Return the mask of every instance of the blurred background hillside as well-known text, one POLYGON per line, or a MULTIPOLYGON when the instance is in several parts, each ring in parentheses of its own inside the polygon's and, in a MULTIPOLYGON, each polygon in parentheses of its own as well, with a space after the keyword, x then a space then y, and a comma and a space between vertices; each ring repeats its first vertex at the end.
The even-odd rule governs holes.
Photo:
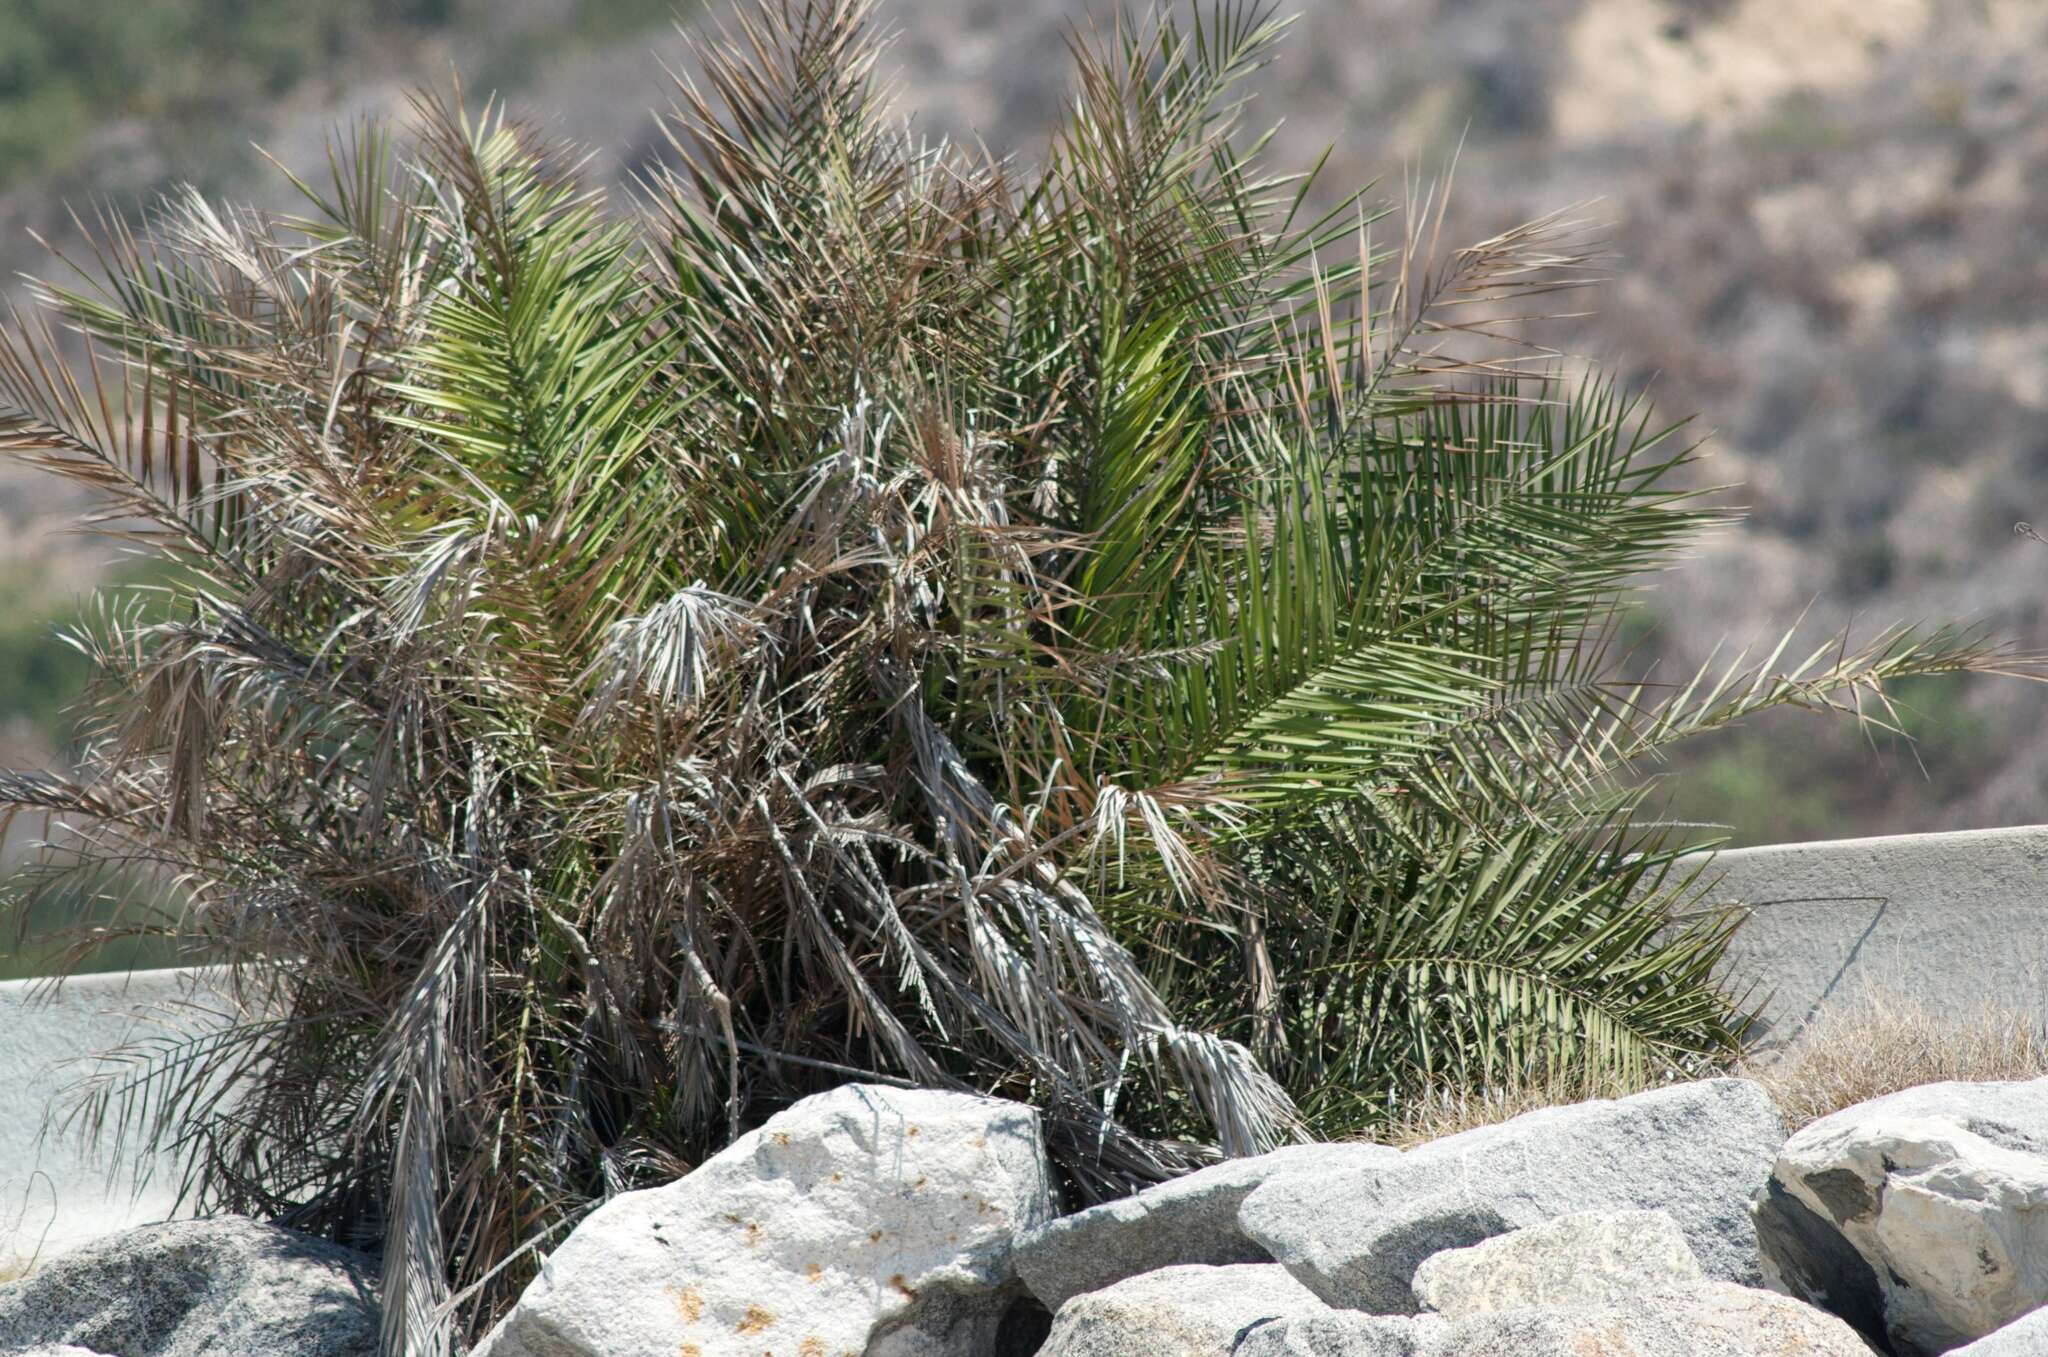
MULTIPOLYGON (((1462 142, 1449 238, 1464 242, 1585 199, 1612 228, 1614 281, 1552 335, 1712 434, 1713 466, 1752 516, 1651 591, 1627 635, 1662 677, 1690 670, 1720 643, 1763 643, 1804 612, 1816 643, 1829 628, 1929 617, 1975 617, 2034 649, 2048 644, 2048 547, 2015 536, 2014 524, 2048 515, 2048 6, 2030 0, 1294 0, 1303 17, 1250 119, 1283 122, 1281 160, 1305 166, 1330 146, 1329 186, 1438 174, 1462 142)), ((668 101, 663 63, 685 63, 669 0, 151 0, 118 5, 0 0, 0 263, 7 275, 62 272, 30 233, 75 253, 70 211, 136 213, 152 197, 187 181, 212 194, 284 205, 252 141, 297 171, 321 168, 327 130, 363 116, 403 117, 407 90, 460 73, 472 103, 493 90, 544 127, 594 148, 590 174, 625 191, 633 169, 665 151, 651 112, 668 101)), ((1671 779, 1675 814, 1726 823, 1740 843, 2048 820, 2048 689, 2026 683, 1918 686, 1898 694, 1916 749, 1813 716, 1781 719, 1702 747, 1671 779)), ((884 0, 911 125, 1030 158, 1064 95, 1064 25, 1111 9, 1079 0, 884 0)), ((94 582, 123 567, 61 531, 78 507, 22 471, 0 468, 0 763, 62 760, 65 704, 84 674, 53 633, 94 582)))

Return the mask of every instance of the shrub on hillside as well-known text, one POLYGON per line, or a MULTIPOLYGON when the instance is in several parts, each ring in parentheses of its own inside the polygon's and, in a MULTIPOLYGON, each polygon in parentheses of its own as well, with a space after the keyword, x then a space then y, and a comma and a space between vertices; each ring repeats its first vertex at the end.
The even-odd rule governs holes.
POLYGON ((1597 637, 1627 587, 1714 518, 1686 487, 1687 445, 1598 381, 1569 387, 1515 329, 1585 275, 1575 227, 1553 218, 1439 258, 1425 210, 1397 233, 1355 199, 1303 222, 1307 180, 1270 177, 1240 133, 1236 92, 1282 28, 1252 5, 1081 39, 1073 108, 1038 171, 910 140, 872 78, 879 51, 863 0, 744 6, 669 122, 678 152, 632 215, 578 184, 573 157, 499 117, 423 101, 416 144, 363 134, 294 221, 175 200, 146 240, 112 239, 96 285, 47 293, 92 356, 68 378, 49 322, 0 347, 0 444, 108 495, 109 527, 178 562, 170 619, 109 615, 90 643, 102 680, 79 773, 0 779, 0 796, 60 816, 83 858, 158 863, 191 897, 182 929, 232 964, 248 1016, 230 1032, 108 1076, 94 1104, 190 1148, 199 1202, 383 1243, 391 1348, 445 1350, 451 1313, 485 1322, 593 1201, 679 1172, 796 1096, 848 1078, 979 1089, 1037 1103, 1074 1192, 1112 1194, 1200 1159, 1373 1124, 1408 1090, 1589 1067, 1616 1079, 1732 1052, 1741 1012, 1712 982, 1729 921, 1672 919, 1692 889, 1633 779, 1666 743, 1767 706, 1874 698, 1897 676, 1994 666, 1995 654, 1948 630, 1770 656, 1668 687, 1622 681, 1597 637))

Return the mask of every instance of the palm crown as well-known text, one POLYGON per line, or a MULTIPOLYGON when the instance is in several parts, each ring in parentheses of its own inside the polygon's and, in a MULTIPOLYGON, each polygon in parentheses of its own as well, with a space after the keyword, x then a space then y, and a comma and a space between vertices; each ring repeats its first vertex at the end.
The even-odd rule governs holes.
POLYGON ((518 1289, 530 1254, 608 1192, 675 1173, 794 1095, 850 1078, 974 1088, 1039 1103, 1074 1191, 1101 1196, 1222 1153, 1362 1127, 1436 1080, 1492 1080, 1542 1064, 1640 1077, 1730 1050, 1742 1013, 1713 977, 1731 921, 1673 918, 1697 875, 1641 807, 1635 772, 1669 742, 1771 704, 1851 705, 1897 675, 2005 664, 1971 636, 1940 629, 1741 662, 1671 687, 1623 681, 1601 638, 1631 583, 1718 515, 1696 498, 1688 445, 1597 379, 1573 385, 1513 328, 1587 273, 1578 227, 1553 218, 1438 258, 1426 205, 1397 233, 1356 198, 1304 220, 1311 182, 1264 177, 1235 93, 1283 28, 1254 5, 1079 37, 1073 105, 1038 173, 905 137, 879 91, 866 0, 762 0, 707 45, 669 123, 677 153, 627 216, 578 183, 574 162, 503 118, 424 100, 412 152, 364 130, 292 220, 173 201, 145 240, 110 231, 95 284, 46 294, 92 353, 71 371, 47 320, 0 347, 0 442, 109 496, 106 528, 164 558, 167 607, 109 607, 85 640, 104 673, 81 770, 0 781, 9 802, 63 817, 65 863, 154 863, 139 897, 179 890, 175 931, 233 967, 240 1014, 224 1031, 115 1062, 88 1107, 185 1138, 202 1202, 384 1239, 392 1347, 444 1345, 453 1293, 477 1320, 518 1289))

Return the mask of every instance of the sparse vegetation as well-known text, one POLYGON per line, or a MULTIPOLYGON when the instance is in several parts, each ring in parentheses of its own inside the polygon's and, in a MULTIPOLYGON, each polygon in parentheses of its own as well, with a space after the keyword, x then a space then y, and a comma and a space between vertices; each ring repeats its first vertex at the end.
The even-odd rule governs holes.
POLYGON ((1949 1081, 2027 1080, 2048 1076, 2048 1005, 1988 1005, 1960 1017, 1930 1010, 1923 1002, 1875 988, 1833 1004, 1798 1038, 1789 1051, 1762 1056, 1747 1064, 1742 1072, 1765 1085, 1793 1131, 1852 1105, 1919 1085, 1949 1081))
POLYGON ((80 699, 91 671, 90 663, 78 649, 66 643, 60 631, 76 614, 75 600, 66 596, 39 571, 18 567, 0 572, 0 719, 20 719, 54 751, 69 742, 67 710, 80 699))
MULTIPOLYGON (((1835 1001, 1789 1045, 1744 1058, 1728 1072, 1758 1081, 1769 1092, 1792 1132, 1852 1105, 1930 1083, 2026 1080, 2048 1077, 2048 1005, 1987 1004, 1962 1014, 1932 1011, 1923 1000, 1903 997, 1910 987, 1865 983, 1859 993, 1835 1001)), ((1376 1140, 1405 1147, 1509 1120, 1531 1111, 1590 1100, 1622 1098, 1662 1084, 1715 1072, 1696 1065, 1619 1077, 1605 1070, 1544 1069, 1519 1082, 1484 1085, 1449 1084, 1416 1092, 1373 1134, 1376 1140)))
POLYGON ((264 130, 251 117, 302 85, 348 67, 368 48, 382 44, 397 46, 452 29, 481 35, 478 54, 495 73, 514 74, 534 46, 601 41, 660 23, 679 9, 673 0, 573 0, 549 13, 545 27, 506 22, 493 6, 474 0, 159 0, 137 6, 77 5, 54 0, 0 0, 0 191, 16 180, 61 166, 85 151, 112 126, 129 120, 144 141, 179 151, 180 173, 192 179, 211 167, 219 182, 256 163, 246 143, 264 130), (194 157, 195 144, 211 147, 210 157, 194 157))
POLYGON ((1485 1126, 1498 1124, 1537 1110, 1598 1099, 1618 1099, 1642 1092, 1668 1081, 1697 1076, 1702 1070, 1635 1071, 1623 1076, 1608 1070, 1545 1068, 1516 1082, 1481 1085, 1448 1084, 1415 1092, 1375 1134, 1375 1141, 1407 1148, 1485 1126))
POLYGON ((1743 846, 1845 837, 1854 817, 1860 783, 1882 775, 1913 777, 1935 798, 1960 797, 1979 781, 1995 759, 1992 722, 1971 705, 1984 686, 1968 675, 1955 678, 1909 678, 1889 686, 1882 721, 1861 725, 1819 722, 1811 713, 1777 712, 1698 743, 1665 779, 1670 814, 1687 823, 1721 828, 1732 844, 1743 846))
POLYGON ((0 879, 0 981, 66 974, 125 971, 187 964, 207 958, 180 941, 175 890, 154 877, 141 886, 115 872, 77 870, 62 860, 24 867, 0 879))
POLYGON ((1731 920, 1672 921, 1698 892, 1638 778, 1670 745, 1773 707, 1858 706, 1881 720, 1887 689, 1910 676, 2007 667, 2002 651, 1948 628, 1778 648, 1664 688, 1632 681, 1600 640, 1637 581, 1719 517, 1691 489, 1685 438, 1600 381, 1567 387, 1525 331, 1586 274, 1581 233, 1556 217, 1444 254, 1427 205, 1299 216, 1305 182, 1267 173, 1238 123, 1238 91, 1282 33, 1264 7, 1231 3, 1078 41, 1077 103, 1039 171, 909 141, 872 80, 879 54, 863 0, 745 6, 742 38, 704 51, 644 216, 617 210, 575 179, 572 159, 504 119, 424 99, 415 142, 362 134, 289 222, 179 197, 147 238, 104 241, 105 278, 44 299, 92 348, 68 381, 51 321, 0 345, 0 447, 106 495, 114 523, 176 562, 169 615, 104 612, 79 770, 0 777, 0 799, 61 818, 83 865, 149 863, 190 894, 170 933, 230 961, 248 1019, 227 1034, 135 1055, 90 1090, 89 1108, 191 1147, 198 1200, 383 1245, 389 1349, 436 1353, 516 1295, 544 1242, 613 1191, 673 1175, 798 1095, 851 1078, 980 1089, 1035 1102, 1075 1193, 1111 1194, 1204 1157, 1389 1123, 1425 1089, 1540 1087, 1569 1070, 1622 1086, 1734 1054, 1744 1017, 1712 981, 1731 920))

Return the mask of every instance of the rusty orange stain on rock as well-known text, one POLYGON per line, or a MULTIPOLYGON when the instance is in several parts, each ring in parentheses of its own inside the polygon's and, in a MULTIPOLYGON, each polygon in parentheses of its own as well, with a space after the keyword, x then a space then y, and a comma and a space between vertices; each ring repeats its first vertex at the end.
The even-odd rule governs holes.
POLYGON ((824 1341, 814 1335, 806 1337, 799 1346, 798 1357, 827 1357, 827 1350, 824 1341))
POLYGON ((813 1284, 819 1283, 822 1278, 822 1269, 817 1263, 811 1263, 806 1266, 805 1272, 806 1280, 813 1284))
POLYGON ((736 1331, 743 1334, 758 1332, 772 1326, 776 1321, 776 1317, 773 1313, 758 1305, 750 1305, 736 1327, 736 1331))
POLYGON ((676 1303, 679 1313, 686 1322, 695 1323, 701 1318, 704 1304, 701 1292, 694 1286, 680 1288, 676 1292, 676 1303))
POLYGON ((894 1289, 907 1298, 914 1301, 918 1295, 917 1290, 908 1285, 903 1275, 899 1273, 893 1275, 890 1279, 890 1284, 894 1289))

